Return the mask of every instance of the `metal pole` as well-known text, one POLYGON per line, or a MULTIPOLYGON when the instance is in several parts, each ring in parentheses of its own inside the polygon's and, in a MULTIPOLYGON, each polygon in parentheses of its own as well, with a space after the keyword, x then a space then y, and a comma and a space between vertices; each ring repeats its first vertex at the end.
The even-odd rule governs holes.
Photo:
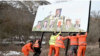
POLYGON ((41 44, 40 47, 42 45, 43 35, 44 37, 44 32, 42 32, 41 40, 41 44))
MULTIPOLYGON (((71 39, 67 39, 67 43, 65 52, 65 56, 69 55, 68 54, 67 55, 69 46, 70 40, 71 39)), ((69 36, 70 36, 72 32, 69 32, 69 36)))
POLYGON ((88 25, 87 32, 89 32, 89 27, 90 19, 91 7, 91 0, 90 0, 89 9, 88 20, 88 25))
POLYGON ((65 56, 67 56, 67 54, 69 46, 69 41, 71 40, 67 39, 67 43, 65 52, 65 56))

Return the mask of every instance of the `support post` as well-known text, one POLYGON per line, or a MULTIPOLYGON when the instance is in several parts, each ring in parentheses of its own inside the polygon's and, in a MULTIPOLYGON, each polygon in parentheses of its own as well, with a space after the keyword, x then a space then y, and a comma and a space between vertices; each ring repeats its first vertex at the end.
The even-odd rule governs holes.
MULTIPOLYGON (((67 43, 65 52, 65 56, 69 55, 68 54, 67 55, 69 46, 70 40, 71 39, 67 39, 67 43)), ((69 37, 71 34, 71 32, 69 32, 69 37)))
POLYGON ((67 56, 69 44, 69 41, 71 40, 67 39, 67 43, 65 52, 65 56, 67 56))
POLYGON ((41 40, 41 44, 40 47, 42 45, 43 35, 44 37, 44 32, 42 32, 41 40))

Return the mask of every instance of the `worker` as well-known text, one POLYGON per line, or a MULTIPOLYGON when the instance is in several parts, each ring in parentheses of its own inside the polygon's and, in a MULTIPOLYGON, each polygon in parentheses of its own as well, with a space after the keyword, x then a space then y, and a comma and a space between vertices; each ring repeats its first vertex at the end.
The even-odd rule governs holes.
POLYGON ((22 47, 22 51, 24 54, 24 56, 28 56, 29 55, 29 51, 32 51, 33 53, 33 47, 32 49, 33 41, 30 41, 30 42, 26 44, 22 47))
POLYGON ((41 52, 41 39, 40 39, 36 40, 36 41, 33 46, 34 47, 34 51, 36 53, 32 56, 39 56, 41 52))
POLYGON ((61 33, 56 39, 55 46, 56 54, 53 56, 59 56, 59 52, 60 48, 64 48, 65 50, 65 44, 64 46, 63 40, 67 39, 67 37, 63 37, 61 33))
POLYGON ((85 56, 86 47, 87 43, 86 42, 87 32, 85 33, 80 32, 80 34, 77 34, 77 35, 79 42, 78 40, 79 44, 78 42, 79 47, 78 52, 78 56, 81 56, 82 53, 82 56, 85 56))
POLYGON ((74 54, 74 56, 77 56, 78 42, 78 38, 75 33, 70 35, 73 35, 71 36, 66 37, 70 39, 70 44, 71 48, 70 46, 70 52, 69 56, 73 56, 73 52, 74 54))
POLYGON ((52 54, 53 49, 54 51, 54 55, 56 51, 55 50, 55 45, 56 37, 59 36, 60 33, 57 34, 57 36, 55 31, 52 36, 51 34, 51 36, 49 41, 50 49, 49 47, 49 52, 48 56, 51 56, 52 54))

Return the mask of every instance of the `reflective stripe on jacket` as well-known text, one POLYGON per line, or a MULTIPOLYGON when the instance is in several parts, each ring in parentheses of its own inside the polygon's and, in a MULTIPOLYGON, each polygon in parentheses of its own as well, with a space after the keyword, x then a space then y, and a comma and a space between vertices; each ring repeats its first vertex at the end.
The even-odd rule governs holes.
POLYGON ((70 45, 78 45, 78 37, 76 36, 68 36, 68 37, 70 40, 70 45))
POLYGON ((63 41, 63 40, 68 39, 66 37, 58 36, 56 39, 55 45, 56 47, 65 48, 63 41))
POLYGON ((87 33, 86 31, 85 35, 78 35, 80 34, 77 35, 79 40, 79 45, 87 45, 86 41, 87 33))
POLYGON ((36 40, 35 44, 32 46, 39 48, 39 44, 38 41, 40 40, 36 40))
POLYGON ((87 45, 87 43, 82 41, 83 42, 79 42, 79 45, 87 45))

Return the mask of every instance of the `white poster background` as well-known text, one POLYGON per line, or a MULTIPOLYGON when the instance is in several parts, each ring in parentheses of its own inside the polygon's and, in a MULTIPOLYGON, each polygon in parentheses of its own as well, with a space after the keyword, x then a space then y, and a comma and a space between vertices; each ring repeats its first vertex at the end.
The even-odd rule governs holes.
MULTIPOLYGON (((55 15, 56 9, 62 8, 61 15, 62 16, 68 17, 73 21, 70 21, 74 24, 75 24, 75 20, 77 19, 81 19, 80 26, 81 24, 80 28, 86 31, 87 31, 88 26, 88 22, 89 10, 89 5, 90 1, 68 1, 70 2, 65 2, 54 4, 42 6, 39 6, 35 20, 34 25, 33 23, 33 27, 37 25, 38 21, 41 21, 46 17, 51 14, 51 15, 55 15)), ((36 30, 31 30, 34 31, 36 30)), ((47 31, 48 31, 48 30, 47 29, 47 31)))

